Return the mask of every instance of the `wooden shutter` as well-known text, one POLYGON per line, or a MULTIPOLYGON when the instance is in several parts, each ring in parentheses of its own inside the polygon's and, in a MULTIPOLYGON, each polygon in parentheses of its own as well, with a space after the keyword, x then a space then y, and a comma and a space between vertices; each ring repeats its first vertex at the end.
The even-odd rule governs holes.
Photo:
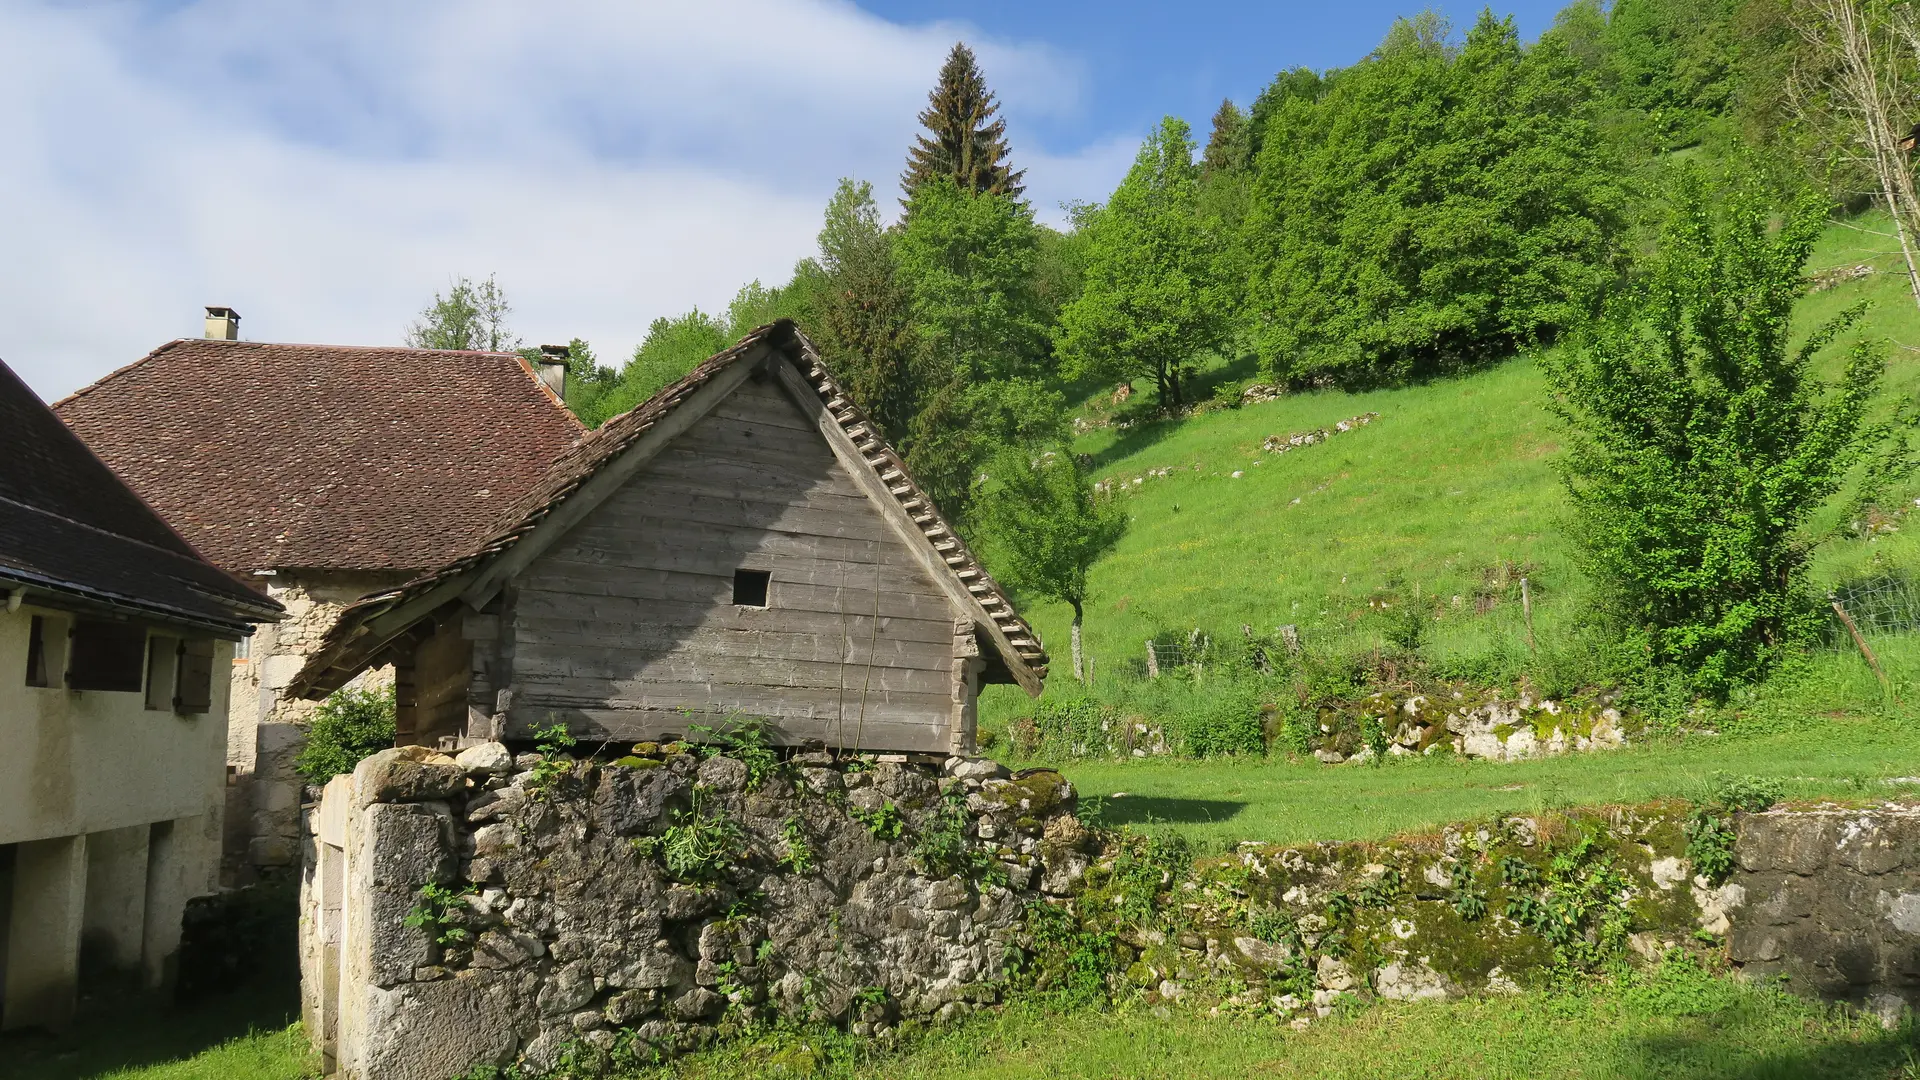
POLYGON ((142 689, 146 649, 146 629, 141 625, 85 619, 75 621, 71 637, 71 649, 66 682, 71 689, 138 693, 142 689))
POLYGON ((181 644, 176 694, 174 704, 177 711, 188 713, 203 713, 209 711, 212 700, 212 676, 214 640, 204 639, 188 639, 181 644))

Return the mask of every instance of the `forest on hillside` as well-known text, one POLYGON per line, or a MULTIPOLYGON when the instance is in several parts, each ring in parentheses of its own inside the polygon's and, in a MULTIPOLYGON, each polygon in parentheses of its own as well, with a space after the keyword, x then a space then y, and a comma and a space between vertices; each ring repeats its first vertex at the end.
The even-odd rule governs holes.
MULTIPOLYGON (((1284 69, 1248 103, 1221 102, 1204 137, 1172 115, 1146 135, 1131 170, 1105 203, 1070 205, 1064 231, 1037 221, 992 91, 971 50, 957 43, 937 76, 897 185, 844 178, 825 207, 816 250, 782 283, 746 283, 725 310, 658 318, 622 366, 601 365, 588 343, 575 340, 567 403, 591 425, 635 406, 750 329, 783 316, 797 320, 945 512, 1023 596, 1071 604, 1076 656, 1088 568, 1127 527, 1070 449, 1075 404, 1120 386, 1162 418, 1260 393, 1401 386, 1482 367, 1532 348, 1568 357, 1549 370, 1571 450, 1561 461, 1587 560, 1644 653, 1691 670, 1708 693, 1764 673, 1783 642, 1804 634, 1804 514, 1868 470, 1880 482, 1910 468, 1903 436, 1869 417, 1878 354, 1858 352, 1841 384, 1825 384, 1785 341, 1799 276, 1819 225, 1875 205, 1889 211, 1899 253, 1875 269, 1913 281, 1914 190, 1907 85, 1920 70, 1920 33, 1905 8, 1834 0, 1577 0, 1534 42, 1489 9, 1462 28, 1431 12, 1393 22, 1375 49, 1344 69, 1284 69), (1741 343, 1715 339, 1715 319, 1753 304, 1764 310, 1741 343), (1653 412, 1633 386, 1676 379, 1694 387, 1653 412), (1728 418, 1764 398, 1776 417, 1764 432, 1728 418), (1204 385, 1194 375, 1225 360, 1249 377, 1204 385), (1655 357, 1641 331, 1688 343, 1655 357)), ((422 314, 408 341, 442 347, 515 348, 504 292, 494 280, 460 281, 422 314)), ((1858 321, 1857 312, 1823 331, 1822 346, 1858 321)))

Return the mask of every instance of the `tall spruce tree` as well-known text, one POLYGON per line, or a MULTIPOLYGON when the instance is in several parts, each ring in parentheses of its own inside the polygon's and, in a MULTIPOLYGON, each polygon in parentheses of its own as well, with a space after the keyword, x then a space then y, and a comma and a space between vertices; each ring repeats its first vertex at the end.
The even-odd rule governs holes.
POLYGON ((907 168, 900 180, 909 204, 920 186, 935 178, 947 178, 967 194, 991 194, 1017 198, 1022 194, 1024 170, 1011 170, 1004 119, 994 119, 999 104, 988 89, 972 51, 963 43, 956 43, 942 68, 928 107, 918 118, 930 133, 919 137, 909 152, 907 168))
POLYGON ((1212 130, 1202 155, 1201 166, 1203 175, 1210 176, 1216 173, 1241 170, 1250 162, 1250 132, 1248 116, 1229 99, 1224 98, 1212 121, 1212 130))
POLYGON ((842 179, 826 210, 823 227, 818 236, 819 256, 809 267, 819 276, 811 315, 817 345, 841 375, 850 394, 904 453, 911 453, 911 422, 922 406, 923 381, 916 377, 917 339, 914 330, 910 291, 900 278, 889 234, 880 222, 870 183, 842 179))

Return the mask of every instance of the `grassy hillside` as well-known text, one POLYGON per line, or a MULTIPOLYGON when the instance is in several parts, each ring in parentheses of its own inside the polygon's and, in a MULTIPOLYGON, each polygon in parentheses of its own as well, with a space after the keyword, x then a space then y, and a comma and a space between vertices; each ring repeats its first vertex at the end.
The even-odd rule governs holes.
MULTIPOLYGON (((1557 448, 1542 375, 1531 356, 1521 356, 1486 371, 1402 389, 1364 393, 1316 392, 1164 422, 1091 429, 1075 447, 1095 460, 1096 475, 1124 486, 1132 520, 1128 538, 1093 570, 1085 636, 1101 681, 1141 662, 1145 639, 1160 631, 1198 627, 1222 635, 1295 623, 1310 646, 1335 652, 1368 650, 1385 630, 1381 605, 1414 606, 1429 618, 1425 654, 1442 673, 1493 683, 1583 649, 1572 633, 1589 591, 1556 524, 1567 508, 1548 463, 1557 448), (1262 449, 1263 439, 1321 428, 1369 411, 1379 418, 1366 426, 1280 455, 1262 449), (1529 580, 1542 661, 1530 660, 1519 601, 1518 577, 1529 580)), ((1814 271, 1871 263, 1884 271, 1812 294, 1801 304, 1801 333, 1863 299, 1873 304, 1859 333, 1888 341, 1888 397, 1912 398, 1920 384, 1920 319, 1878 219, 1870 216, 1830 228, 1809 268, 1814 271)), ((1819 553, 1815 573, 1822 587, 1916 562, 1913 534, 1899 531, 1831 542, 1819 553)), ((1873 679, 1850 653, 1815 658, 1809 707, 1879 697, 1873 679)), ((1066 606, 1039 604, 1025 610, 1056 654, 1054 686, 1068 683, 1066 606)), ((1897 679, 1920 680, 1920 652, 1903 634, 1878 643, 1897 679)), ((1018 694, 996 687, 984 708, 990 724, 1024 707, 1018 694)), ((1096 395, 1082 414, 1097 425, 1111 409, 1107 398, 1096 395)))

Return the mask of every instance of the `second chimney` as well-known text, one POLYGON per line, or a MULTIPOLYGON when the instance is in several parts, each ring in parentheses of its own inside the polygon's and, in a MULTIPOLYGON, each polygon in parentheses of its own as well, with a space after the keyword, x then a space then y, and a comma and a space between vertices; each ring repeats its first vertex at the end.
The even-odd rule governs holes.
POLYGON ((206 306, 205 311, 205 323, 204 338, 214 340, 237 340, 240 315, 230 307, 218 306, 206 306))
POLYGON ((540 350, 540 358, 537 371, 539 379, 559 398, 564 402, 566 376, 571 357, 569 345, 541 345, 540 350))

